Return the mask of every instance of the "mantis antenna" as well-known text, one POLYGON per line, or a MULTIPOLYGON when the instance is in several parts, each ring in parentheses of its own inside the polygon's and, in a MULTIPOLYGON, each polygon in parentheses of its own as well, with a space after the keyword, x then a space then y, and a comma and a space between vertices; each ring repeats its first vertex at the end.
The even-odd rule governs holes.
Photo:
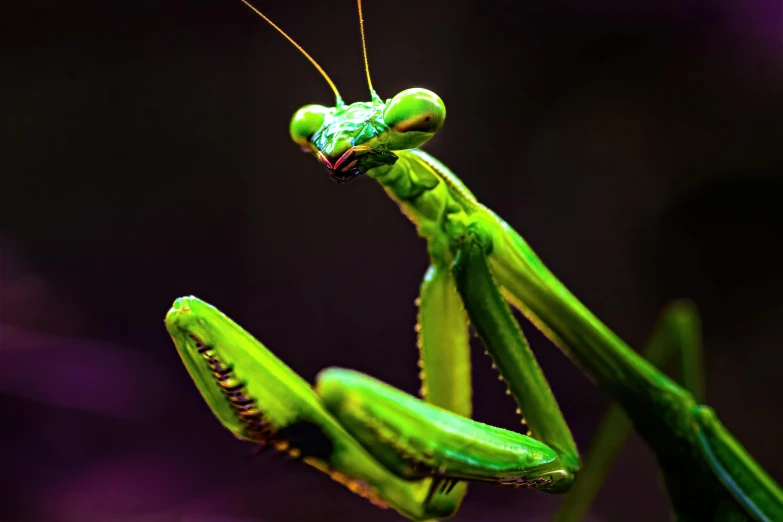
MULTIPOLYGON (((292 44, 305 56, 324 78, 336 96, 336 105, 339 107, 344 106, 345 104, 335 84, 318 63, 298 44, 286 33, 266 16, 250 3, 246 0, 240 0, 253 11, 267 22, 292 44)), ((360 6, 360 12, 361 10, 361 2, 359 2, 360 6)), ((365 52, 365 62, 366 60, 366 50, 365 52)), ((368 73, 368 81, 369 79, 369 71, 368 73)))
POLYGON ((362 4, 361 0, 357 0, 358 9, 362 42, 362 46, 367 80, 373 102, 380 101, 380 98, 374 89, 372 85, 369 68, 367 50, 364 27, 362 4))

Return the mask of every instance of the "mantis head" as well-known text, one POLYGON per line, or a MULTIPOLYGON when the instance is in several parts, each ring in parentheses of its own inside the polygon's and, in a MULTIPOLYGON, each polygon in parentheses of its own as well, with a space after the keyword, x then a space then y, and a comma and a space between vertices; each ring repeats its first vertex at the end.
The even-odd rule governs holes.
POLYGON ((307 105, 296 112, 291 121, 290 132, 292 138, 304 151, 315 155, 326 168, 331 178, 339 182, 347 182, 375 167, 394 164, 398 158, 393 151, 419 147, 433 136, 442 126, 445 119, 445 105, 436 93, 422 88, 411 88, 403 91, 384 103, 378 99, 371 102, 358 102, 347 106, 327 107, 320 105, 307 105))
POLYGON ((290 124, 291 138, 306 152, 312 154, 325 166, 331 178, 339 183, 350 181, 376 167, 393 165, 398 158, 394 151, 417 148, 430 139, 443 125, 446 113, 444 104, 438 95, 431 91, 421 88, 406 89, 384 103, 373 88, 370 76, 365 39, 361 0, 357 0, 359 15, 366 75, 372 98, 372 102, 360 102, 346 105, 332 80, 311 56, 286 33, 246 0, 241 1, 267 22, 300 51, 326 80, 336 97, 336 106, 310 105, 304 106, 295 113, 290 124))

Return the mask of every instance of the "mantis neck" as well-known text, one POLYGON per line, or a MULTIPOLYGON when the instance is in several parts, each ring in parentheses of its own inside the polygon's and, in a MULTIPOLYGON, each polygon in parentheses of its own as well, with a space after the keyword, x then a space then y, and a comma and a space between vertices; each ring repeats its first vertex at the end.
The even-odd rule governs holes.
POLYGON ((399 158, 393 166, 378 167, 369 171, 368 175, 377 180, 382 186, 389 197, 399 205, 401 211, 415 226, 419 236, 427 240, 429 253, 436 265, 447 267, 453 262, 452 238, 460 235, 471 214, 482 208, 473 195, 455 175, 433 157, 418 149, 395 151, 399 158))

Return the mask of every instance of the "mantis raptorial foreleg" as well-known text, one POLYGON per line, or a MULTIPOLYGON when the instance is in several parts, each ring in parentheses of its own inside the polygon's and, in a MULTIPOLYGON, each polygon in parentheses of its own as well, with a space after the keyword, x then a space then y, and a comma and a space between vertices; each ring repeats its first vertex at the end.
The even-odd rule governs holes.
POLYGON ((527 341, 502 295, 488 264, 487 251, 491 250, 490 236, 483 227, 486 221, 479 219, 470 224, 464 234, 458 240, 454 270, 456 280, 470 317, 500 373, 523 414, 530 429, 529 434, 554 449, 558 455, 560 468, 548 477, 552 482, 544 489, 561 492, 569 488, 580 465, 575 443, 544 375, 540 369, 527 341))
POLYGON ((166 325, 182 360, 205 400, 220 422, 238 438, 282 451, 326 473, 335 480, 381 507, 392 507, 411 520, 439 519, 451 516, 459 506, 459 497, 452 494, 431 495, 431 478, 414 479, 402 478, 383 467, 336 419, 310 385, 270 352, 266 347, 214 307, 194 297, 184 297, 176 300, 166 317, 166 325))
POLYGON ((212 306, 194 297, 177 299, 166 318, 166 325, 182 359, 209 406, 221 422, 239 438, 283 451, 328 474, 354 492, 381 506, 390 506, 411 520, 445 519, 457 511, 465 486, 460 481, 470 480, 537 487, 554 492, 568 486, 571 478, 564 470, 555 451, 538 441, 524 435, 479 423, 424 402, 360 373, 341 369, 324 370, 318 377, 315 390, 248 333, 212 306))

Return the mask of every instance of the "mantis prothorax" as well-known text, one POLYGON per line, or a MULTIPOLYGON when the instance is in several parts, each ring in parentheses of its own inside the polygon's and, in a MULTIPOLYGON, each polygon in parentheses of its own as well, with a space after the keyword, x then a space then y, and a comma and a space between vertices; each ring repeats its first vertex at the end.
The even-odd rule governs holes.
MULTIPOLYGON (((783 494, 778 486, 723 427, 709 407, 699 405, 692 392, 674 382, 630 348, 583 305, 547 269, 524 240, 507 223, 483 205, 447 167, 420 149, 444 124, 446 107, 436 93, 420 88, 408 89, 385 101, 377 95, 370 80, 360 0, 358 4, 364 54, 371 101, 346 104, 324 71, 269 19, 243 0, 301 50, 325 77, 336 95, 336 106, 307 105, 295 113, 290 125, 291 138, 306 152, 317 158, 334 180, 344 183, 365 175, 378 181, 426 240, 431 262, 421 287, 418 329, 423 402, 361 373, 333 368, 321 372, 314 389, 245 331, 211 305, 192 297, 178 299, 166 317, 166 325, 188 370, 215 416, 238 437, 286 452, 323 471, 380 506, 389 506, 412 520, 442 519, 455 514, 471 480, 559 493, 569 490, 580 469, 580 457, 566 422, 508 303, 519 309, 620 405, 659 460, 675 510, 682 520, 783 520, 783 494), (468 320, 476 329, 530 430, 524 435, 472 421, 468 320)), ((688 306, 674 306, 664 318, 663 341, 692 355, 699 341, 676 339, 677 332, 693 332, 695 314, 688 306)))

